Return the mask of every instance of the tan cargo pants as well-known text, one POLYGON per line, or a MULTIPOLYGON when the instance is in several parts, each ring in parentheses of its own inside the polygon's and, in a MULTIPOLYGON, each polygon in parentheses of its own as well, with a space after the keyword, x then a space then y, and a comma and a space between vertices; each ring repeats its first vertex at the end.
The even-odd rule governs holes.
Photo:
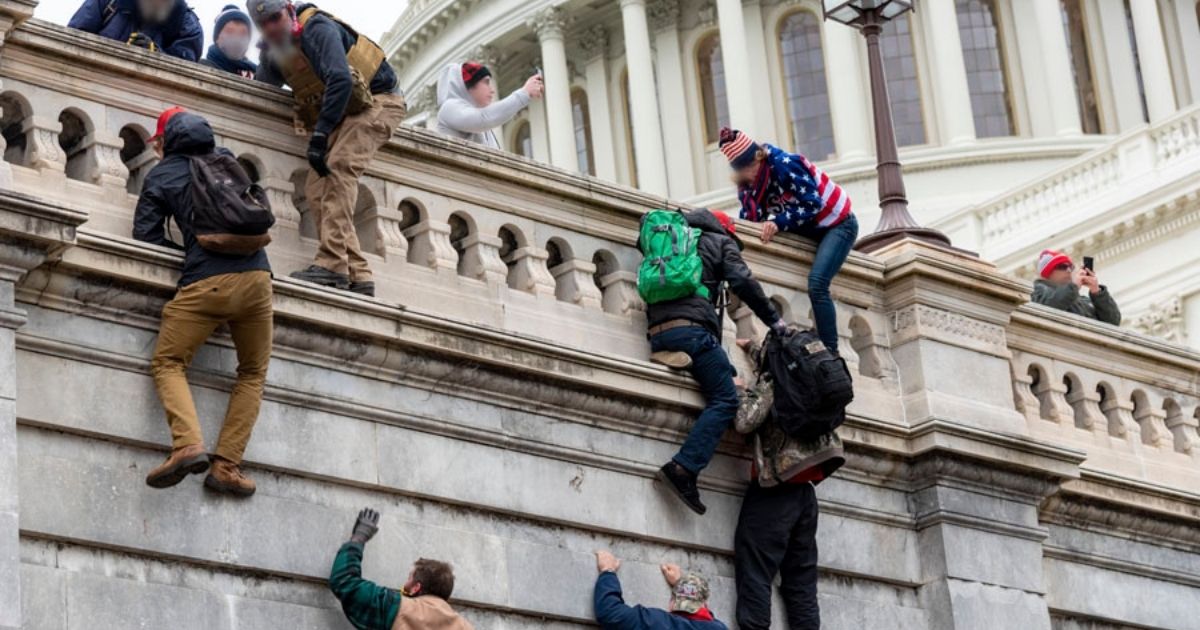
POLYGON ((364 112, 346 117, 330 136, 330 147, 327 163, 331 172, 327 177, 320 177, 310 169, 306 183, 306 194, 309 210, 315 212, 320 244, 315 260, 316 265, 337 273, 348 274, 352 282, 372 281, 372 274, 367 261, 363 256, 355 226, 354 213, 357 202, 359 179, 379 149, 384 146, 406 116, 405 98, 397 94, 374 95, 374 105, 364 112))
POLYGON ((215 454, 239 465, 259 412, 272 346, 273 328, 272 279, 268 271, 251 271, 210 277, 182 288, 163 309, 161 327, 151 367, 156 387, 166 413, 175 449, 204 442, 199 421, 185 373, 196 352, 222 323, 229 324, 238 359, 237 380, 231 394, 215 454))

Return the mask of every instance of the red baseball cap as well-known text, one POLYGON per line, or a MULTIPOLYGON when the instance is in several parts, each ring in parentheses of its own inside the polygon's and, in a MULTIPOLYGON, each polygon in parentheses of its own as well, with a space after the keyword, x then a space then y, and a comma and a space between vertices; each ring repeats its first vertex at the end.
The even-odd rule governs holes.
POLYGON ((167 124, 175 115, 186 111, 184 107, 176 106, 163 111, 159 116, 157 122, 156 134, 150 138, 151 141, 156 140, 165 134, 167 124))
POLYGON ((725 230, 731 234, 736 234, 736 223, 726 212, 718 210, 711 210, 712 213, 717 219, 725 230))

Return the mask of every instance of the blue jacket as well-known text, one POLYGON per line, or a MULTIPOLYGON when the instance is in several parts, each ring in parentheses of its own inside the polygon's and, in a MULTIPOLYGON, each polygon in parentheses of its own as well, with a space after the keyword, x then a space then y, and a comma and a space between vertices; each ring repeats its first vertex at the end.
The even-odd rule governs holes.
POLYGON ((70 27, 122 42, 128 42, 132 34, 139 32, 151 38, 165 54, 195 62, 201 57, 204 40, 204 33, 198 18, 184 0, 176 0, 176 6, 166 23, 158 25, 142 24, 136 0, 85 0, 69 22, 70 27))
POLYGON ((197 115, 185 112, 171 118, 165 130, 164 157, 147 175, 135 211, 133 237, 139 241, 184 250, 185 258, 179 286, 183 287, 212 276, 258 270, 271 271, 266 252, 260 251, 248 256, 236 256, 214 253, 200 247, 191 229, 192 185, 189 156, 207 154, 226 149, 217 149, 212 128, 205 119, 197 115), (167 220, 173 220, 182 236, 182 247, 166 238, 167 220))
POLYGON ((594 592, 594 609, 598 624, 605 630, 727 630, 726 625, 718 620, 706 621, 692 620, 680 615, 671 613, 666 610, 626 605, 623 600, 619 580, 615 573, 605 572, 598 576, 594 592))

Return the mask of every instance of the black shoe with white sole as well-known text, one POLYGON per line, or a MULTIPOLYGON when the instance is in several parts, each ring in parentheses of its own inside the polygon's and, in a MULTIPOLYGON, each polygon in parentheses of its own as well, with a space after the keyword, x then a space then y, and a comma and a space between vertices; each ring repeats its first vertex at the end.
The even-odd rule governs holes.
POLYGON ((664 484, 690 509, 698 514, 702 515, 706 513, 707 508, 701 501, 696 481, 698 476, 672 460, 663 466, 656 475, 656 479, 664 484))

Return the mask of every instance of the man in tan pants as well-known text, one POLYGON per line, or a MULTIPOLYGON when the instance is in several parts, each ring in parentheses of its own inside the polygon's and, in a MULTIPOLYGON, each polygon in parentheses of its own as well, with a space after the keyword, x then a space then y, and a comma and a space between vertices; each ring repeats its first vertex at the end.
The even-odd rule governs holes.
POLYGON ((310 4, 295 5, 289 0, 248 0, 248 12, 260 30, 265 46, 256 78, 276 86, 289 85, 295 100, 296 130, 311 134, 306 156, 311 167, 305 187, 309 211, 316 213, 320 245, 313 265, 290 275, 295 278, 372 297, 376 291, 369 266, 361 251, 353 215, 357 203, 358 181, 379 149, 386 144, 407 113, 404 100, 400 94, 395 73, 386 60, 384 51, 374 42, 340 20, 310 4))
POLYGON ((241 472, 242 457, 258 415, 272 347, 273 322, 272 281, 268 259, 264 250, 243 256, 215 254, 200 246, 191 227, 192 209, 190 158, 216 152, 212 129, 204 119, 174 107, 161 116, 155 143, 164 157, 147 176, 136 209, 133 236, 140 241, 184 250, 184 264, 177 294, 162 310, 162 323, 150 369, 172 433, 173 451, 165 462, 150 472, 145 482, 153 488, 167 488, 177 484, 190 474, 199 474, 212 469, 204 481, 207 488, 245 497, 255 492, 255 484, 241 472), (238 356, 237 377, 217 446, 211 458, 206 455, 200 424, 185 373, 196 352, 222 323, 228 324, 238 356), (166 238, 165 223, 173 219, 183 236, 182 248, 166 238))

